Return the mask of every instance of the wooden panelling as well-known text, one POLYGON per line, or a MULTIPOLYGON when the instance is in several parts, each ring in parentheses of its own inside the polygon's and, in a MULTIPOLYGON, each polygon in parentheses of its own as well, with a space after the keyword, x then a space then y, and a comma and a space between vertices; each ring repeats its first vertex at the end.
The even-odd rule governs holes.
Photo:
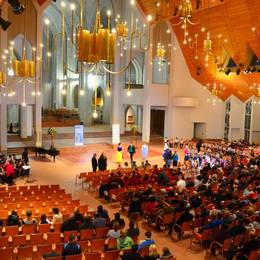
POLYGON ((233 94, 242 100, 246 100, 251 95, 250 86, 254 83, 260 83, 260 73, 244 74, 242 71, 239 76, 231 72, 228 76, 216 69, 215 58, 218 57, 223 59, 223 47, 230 55, 236 63, 246 64, 247 60, 247 51, 248 45, 260 59, 260 0, 209 0, 209 7, 208 0, 203 0, 200 8, 195 11, 195 0, 191 0, 194 8, 194 13, 191 21, 196 25, 188 25, 189 36, 193 41, 195 33, 199 35, 198 42, 199 60, 194 60, 194 50, 183 44, 183 31, 180 26, 173 26, 179 22, 179 17, 173 16, 175 6, 178 6, 179 0, 160 0, 156 1, 148 0, 138 0, 140 6, 146 14, 152 14, 155 18, 159 8, 164 10, 162 17, 170 21, 175 32, 192 76, 198 81, 203 84, 211 83, 215 82, 222 83, 226 88, 222 95, 223 100, 231 94, 233 94), (207 32, 210 32, 210 36, 213 42, 213 53, 215 54, 210 56, 208 64, 206 67, 205 56, 203 49, 203 42, 206 37, 207 32), (197 75, 196 70, 197 66, 201 66, 201 74, 197 75), (157 7, 157 2, 166 7, 157 7), (201 31, 202 26, 206 28, 205 32, 201 31), (256 28, 255 32, 252 31, 252 27, 256 28), (219 40, 218 35, 222 35, 219 40), (223 41, 227 38, 227 42, 223 41))

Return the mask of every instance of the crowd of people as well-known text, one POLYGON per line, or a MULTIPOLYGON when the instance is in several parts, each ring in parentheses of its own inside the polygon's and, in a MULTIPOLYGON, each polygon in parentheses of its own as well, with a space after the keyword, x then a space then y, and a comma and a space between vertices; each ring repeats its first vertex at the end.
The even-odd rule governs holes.
POLYGON ((9 185, 13 185, 13 180, 18 177, 21 176, 29 175, 30 165, 29 167, 29 162, 28 149, 24 147, 24 150, 21 156, 14 155, 10 155, 7 157, 3 154, 0 155, 0 181, 2 184, 6 183, 9 185))
MULTIPOLYGON (((158 231, 162 229, 164 215, 172 213, 172 222, 167 226, 169 235, 174 231, 178 236, 182 237, 182 225, 187 222, 196 223, 196 229, 192 230, 200 236, 206 229, 212 231, 207 243, 215 242, 222 243, 227 239, 244 234, 243 243, 231 247, 227 254, 227 259, 231 259, 239 252, 248 256, 252 250, 257 250, 260 246, 259 234, 260 226, 260 149, 256 146, 250 146, 242 142, 228 143, 204 143, 200 141, 195 144, 191 142, 183 144, 184 162, 179 163, 177 151, 166 160, 164 168, 160 169, 156 166, 145 169, 133 169, 130 173, 119 170, 110 174, 108 182, 101 185, 99 195, 103 198, 111 189, 134 186, 134 191, 130 189, 124 193, 124 198, 122 202, 122 209, 128 207, 128 216, 142 215, 150 223, 156 225, 158 231)), ((217 254, 219 246, 212 246, 210 254, 217 254)), ((164 148, 164 152, 171 149, 167 139, 164 148)), ((241 254, 239 259, 247 259, 241 254)), ((177 141, 173 141, 173 145, 177 146, 177 141)))

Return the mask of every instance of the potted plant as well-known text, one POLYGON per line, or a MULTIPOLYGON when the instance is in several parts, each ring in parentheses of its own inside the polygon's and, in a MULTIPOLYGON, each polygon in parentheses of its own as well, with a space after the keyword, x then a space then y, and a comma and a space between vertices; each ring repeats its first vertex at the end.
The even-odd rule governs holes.
POLYGON ((53 127, 49 128, 47 134, 48 132, 48 136, 49 134, 51 138, 51 148, 54 148, 54 137, 57 133, 57 132, 56 128, 51 128, 53 127))

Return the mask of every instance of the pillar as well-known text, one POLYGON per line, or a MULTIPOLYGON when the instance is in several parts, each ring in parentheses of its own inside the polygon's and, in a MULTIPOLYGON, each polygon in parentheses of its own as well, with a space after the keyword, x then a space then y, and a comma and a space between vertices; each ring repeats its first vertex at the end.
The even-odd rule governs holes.
POLYGON ((142 133, 140 132, 142 132, 142 106, 137 106, 137 126, 138 132, 142 133))
POLYGON ((26 138, 32 136, 33 117, 32 112, 32 106, 26 105, 28 106, 20 106, 20 134, 21 138, 26 138))
POLYGON ((1 99, 0 116, 1 120, 0 121, 0 147, 1 152, 6 151, 7 151, 7 105, 5 101, 5 98, 2 97, 1 99))

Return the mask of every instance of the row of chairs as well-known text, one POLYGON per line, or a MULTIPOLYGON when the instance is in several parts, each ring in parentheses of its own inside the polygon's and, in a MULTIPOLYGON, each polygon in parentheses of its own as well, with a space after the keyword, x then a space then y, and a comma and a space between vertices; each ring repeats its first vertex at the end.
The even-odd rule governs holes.
POLYGON ((36 185, 18 186, 1 186, 0 189, 0 195, 2 191, 3 192, 7 191, 11 192, 18 191, 23 191, 23 192, 28 190, 32 191, 47 190, 45 191, 55 190, 59 190, 60 188, 60 186, 55 184, 51 185, 36 185))
POLYGON ((62 191, 57 194, 58 193, 54 193, 50 196, 49 194, 45 194, 37 195, 38 196, 32 195, 22 196, 20 195, 16 197, 1 197, 0 199, 0 203, 18 203, 27 202, 31 200, 39 201, 46 202, 44 201, 61 200, 71 200, 72 198, 71 194, 66 194, 66 193, 62 191))
POLYGON ((16 191, 10 192, 8 191, 0 192, 0 197, 15 197, 24 196, 33 195, 35 196, 47 194, 64 194, 65 192, 64 188, 59 190, 40 190, 36 192, 34 191, 29 190, 22 192, 24 191, 16 191))

